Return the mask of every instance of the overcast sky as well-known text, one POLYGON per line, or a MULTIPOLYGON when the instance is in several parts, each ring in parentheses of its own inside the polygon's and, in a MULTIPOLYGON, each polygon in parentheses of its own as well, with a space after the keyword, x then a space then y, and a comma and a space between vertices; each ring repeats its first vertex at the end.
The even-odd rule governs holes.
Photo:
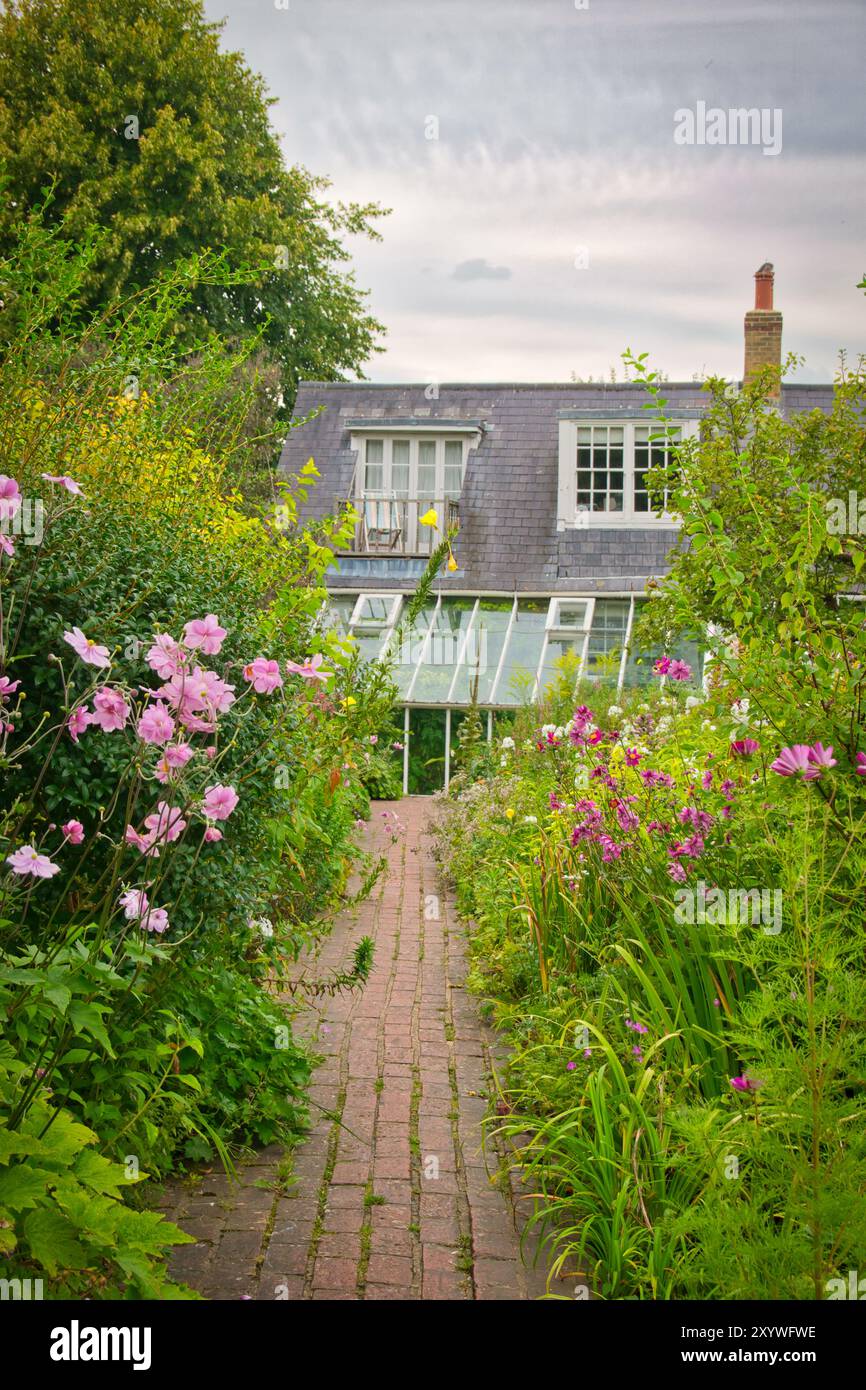
POLYGON ((205 0, 210 18, 226 18, 223 46, 241 50, 278 100, 271 113, 287 159, 331 178, 333 198, 377 201, 394 210, 381 224, 382 243, 351 242, 358 283, 371 291, 370 308, 387 326, 386 350, 366 367, 373 381, 553 381, 607 374, 625 348, 648 352, 673 381, 711 372, 742 376, 742 316, 752 305, 754 272, 765 259, 776 264, 776 307, 784 312, 784 347, 807 358, 799 380, 830 381, 840 347, 854 355, 866 348, 866 297, 854 287, 866 271, 864 133, 866 129, 866 0, 587 0, 512 0, 205 0), (782 113, 766 131, 781 152, 765 155, 763 146, 676 144, 675 111, 753 107, 782 113))

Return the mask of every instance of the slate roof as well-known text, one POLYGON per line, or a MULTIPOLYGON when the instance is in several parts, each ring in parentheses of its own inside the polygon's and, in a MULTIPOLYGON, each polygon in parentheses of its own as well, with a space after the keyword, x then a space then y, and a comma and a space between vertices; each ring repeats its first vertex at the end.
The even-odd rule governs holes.
MULTIPOLYGON (((322 476, 300 512, 303 521, 334 513, 337 499, 349 496, 357 457, 350 447, 350 421, 410 421, 415 425, 458 420, 485 426, 477 448, 470 449, 460 503, 459 572, 443 578, 441 588, 476 592, 643 591, 647 578, 664 573, 667 554, 678 533, 667 529, 614 528, 556 531, 559 420, 563 412, 591 410, 594 414, 633 413, 649 399, 643 387, 632 384, 460 384, 439 386, 435 401, 423 385, 383 385, 363 383, 301 383, 293 419, 302 421, 316 409, 321 413, 290 432, 281 456, 280 471, 295 475, 311 455, 322 476)), ((833 387, 829 385, 783 385, 782 409, 786 415, 815 408, 830 409, 833 387)), ((708 400, 699 383, 664 383, 667 408, 700 415, 708 400)), ((332 588, 412 587, 382 572, 360 580, 347 563, 345 573, 328 577, 332 588)))

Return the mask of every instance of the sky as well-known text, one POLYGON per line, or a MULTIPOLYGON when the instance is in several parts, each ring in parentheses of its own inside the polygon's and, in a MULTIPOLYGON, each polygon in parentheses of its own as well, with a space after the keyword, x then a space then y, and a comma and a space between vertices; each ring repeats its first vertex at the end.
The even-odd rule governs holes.
POLYGON ((376 382, 535 381, 622 377, 622 351, 644 352, 673 382, 713 374, 743 376, 743 313, 753 305, 754 273, 768 259, 776 268, 776 306, 784 315, 783 348, 806 358, 793 380, 832 381, 841 348, 853 359, 866 348, 866 296, 855 287, 865 271, 866 0, 421 0, 204 0, 209 19, 226 19, 222 46, 242 52, 277 100, 270 113, 287 162, 331 178, 334 200, 374 201, 390 209, 378 244, 356 236, 346 243, 372 312, 388 327, 383 353, 370 359, 364 374, 376 382), (765 112, 755 143, 739 143, 727 112, 740 107, 765 112))

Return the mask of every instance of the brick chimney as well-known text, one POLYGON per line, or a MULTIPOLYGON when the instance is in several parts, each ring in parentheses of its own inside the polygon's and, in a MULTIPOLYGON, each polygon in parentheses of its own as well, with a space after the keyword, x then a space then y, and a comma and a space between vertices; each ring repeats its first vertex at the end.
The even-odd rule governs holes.
MULTIPOLYGON (((772 264, 764 263, 755 274, 755 308, 746 313, 744 323, 745 349, 744 383, 748 385, 760 368, 769 365, 781 367, 782 333, 783 314, 773 309, 774 271, 772 264)), ((779 386, 771 393, 778 398, 779 386)))

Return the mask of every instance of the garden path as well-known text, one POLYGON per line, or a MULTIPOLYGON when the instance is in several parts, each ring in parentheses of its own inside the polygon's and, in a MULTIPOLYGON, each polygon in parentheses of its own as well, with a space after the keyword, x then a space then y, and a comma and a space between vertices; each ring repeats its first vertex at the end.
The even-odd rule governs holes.
POLYGON ((340 915, 327 938, 297 965, 296 975, 320 979, 351 967, 353 949, 365 934, 375 942, 375 962, 364 990, 320 999, 296 1023, 324 1058, 311 1085, 311 1132, 293 1156, 294 1184, 287 1195, 276 1187, 283 1150, 273 1145, 239 1170, 240 1184, 230 1184, 222 1172, 208 1173, 200 1183, 171 1186, 163 1209, 198 1241, 175 1251, 171 1271, 211 1299, 478 1300, 531 1299, 544 1292, 544 1274, 520 1260, 520 1226, 532 1208, 517 1174, 481 1136, 494 1071, 505 1055, 464 984, 468 964, 465 931, 448 896, 442 893, 425 829, 431 802, 412 796, 395 803, 375 803, 365 847, 387 857, 387 868, 370 897, 340 915), (405 829, 393 838, 390 830, 395 814, 405 829))

